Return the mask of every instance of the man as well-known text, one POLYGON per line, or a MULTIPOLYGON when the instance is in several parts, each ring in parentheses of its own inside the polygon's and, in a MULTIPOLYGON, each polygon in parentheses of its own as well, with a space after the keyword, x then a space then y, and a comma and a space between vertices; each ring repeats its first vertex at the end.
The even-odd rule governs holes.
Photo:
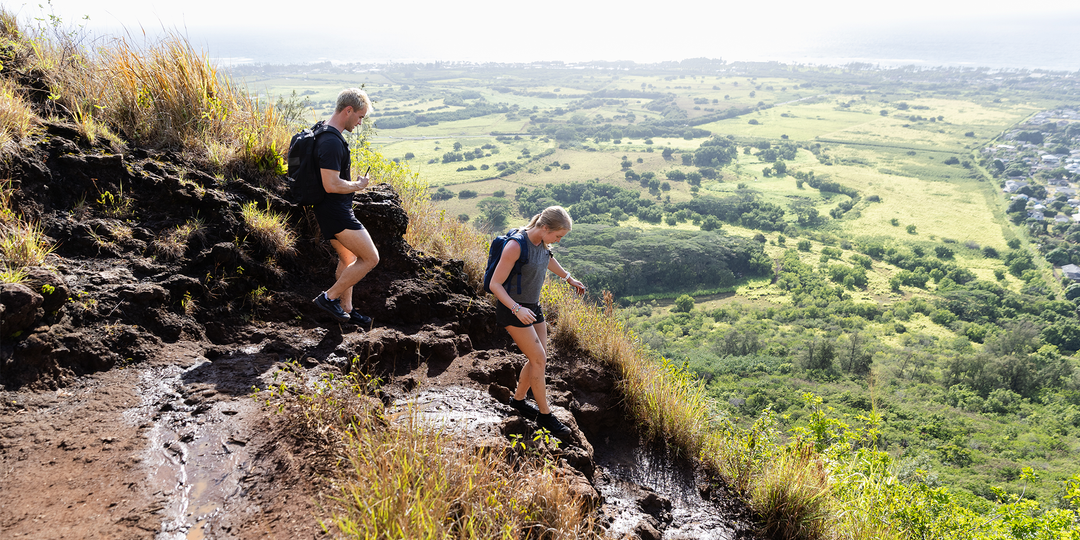
POLYGON ((372 320, 353 308, 353 286, 369 273, 379 262, 379 254, 368 232, 356 218, 352 209, 353 193, 364 189, 370 181, 369 176, 358 176, 354 182, 350 180, 350 154, 348 146, 342 135, 343 130, 352 132, 372 110, 371 100, 363 90, 356 88, 342 90, 338 97, 335 112, 325 124, 329 128, 316 139, 316 149, 322 182, 326 197, 312 208, 324 238, 330 241, 337 253, 336 282, 328 289, 314 299, 314 303, 340 322, 350 322, 369 328, 372 320))

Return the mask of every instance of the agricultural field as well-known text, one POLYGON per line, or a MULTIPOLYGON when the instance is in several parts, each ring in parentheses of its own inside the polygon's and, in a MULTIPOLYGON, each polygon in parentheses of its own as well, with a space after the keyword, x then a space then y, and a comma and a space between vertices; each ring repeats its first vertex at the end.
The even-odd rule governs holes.
MULTIPOLYGON (((844 238, 966 242, 1001 249, 1014 234, 1003 223, 998 185, 975 168, 943 164, 950 158, 975 163, 979 149, 1034 112, 1053 105, 1036 92, 1028 95, 929 83, 898 84, 885 77, 860 76, 843 70, 717 65, 704 62, 700 69, 676 65, 633 69, 623 66, 570 66, 554 64, 520 66, 414 65, 347 68, 321 63, 285 77, 268 66, 235 75, 252 87, 263 89, 268 99, 306 99, 310 117, 327 117, 338 88, 363 84, 376 101, 373 130, 367 133, 368 141, 388 157, 407 162, 433 189, 443 186, 456 195, 439 203, 451 215, 480 216, 479 202, 499 192, 512 199, 517 189, 575 182, 596 181, 634 190, 661 203, 679 203, 701 194, 725 195, 748 189, 764 200, 786 208, 796 201, 809 204, 823 216, 849 196, 797 186, 792 174, 813 172, 817 178, 849 187, 863 196, 852 211, 817 227, 844 238), (672 180, 661 193, 625 176, 650 173, 663 183, 670 171, 693 172, 680 158, 697 150, 705 136, 634 136, 630 127, 656 125, 672 117, 714 135, 735 140, 737 156, 697 186, 672 180), (786 161, 787 174, 767 175, 761 171, 770 165, 755 145, 797 144, 797 156, 786 161), (386 129, 401 116, 442 114, 445 118, 386 129), (444 115, 467 114, 479 104, 505 111, 454 119, 444 115), (741 113, 701 124, 694 121, 729 110, 741 113), (580 132, 606 128, 616 136, 587 137, 580 132), (573 128, 580 134, 568 138, 552 126, 573 128), (465 154, 465 160, 446 159, 452 153, 465 154), (865 202, 873 194, 880 202, 865 202), (456 197, 463 189, 470 198, 456 197)), ((795 223, 793 211, 784 218, 795 223)))

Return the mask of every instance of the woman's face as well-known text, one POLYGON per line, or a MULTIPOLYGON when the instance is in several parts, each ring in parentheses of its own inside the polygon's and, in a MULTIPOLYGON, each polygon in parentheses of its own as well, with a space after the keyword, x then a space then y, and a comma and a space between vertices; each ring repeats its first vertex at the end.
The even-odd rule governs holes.
POLYGON ((553 243, 557 243, 571 230, 567 229, 561 229, 553 230, 545 228, 542 228, 543 233, 542 242, 549 244, 553 243))

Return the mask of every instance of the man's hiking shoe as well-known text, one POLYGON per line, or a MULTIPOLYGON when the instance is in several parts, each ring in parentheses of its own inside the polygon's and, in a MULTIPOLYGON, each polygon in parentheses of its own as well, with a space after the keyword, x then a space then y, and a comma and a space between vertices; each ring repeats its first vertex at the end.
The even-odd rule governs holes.
POLYGON ((340 299, 331 300, 327 298, 325 292, 320 294, 313 300, 314 304, 328 313, 340 322, 350 322, 350 315, 343 310, 340 304, 340 299))
POLYGON ((550 414, 539 414, 537 417, 537 423, 540 427, 545 428, 554 436, 561 439, 565 438, 572 434, 571 430, 559 421, 553 414, 549 413, 550 414))
POLYGON ((357 309, 353 309, 349 314, 349 318, 351 323, 358 325, 365 328, 369 328, 372 323, 372 318, 364 315, 360 313, 357 309))
POLYGON ((509 402, 510 406, 516 410, 520 414, 524 417, 530 420, 535 420, 540 413, 538 408, 525 400, 519 400, 511 398, 509 402))

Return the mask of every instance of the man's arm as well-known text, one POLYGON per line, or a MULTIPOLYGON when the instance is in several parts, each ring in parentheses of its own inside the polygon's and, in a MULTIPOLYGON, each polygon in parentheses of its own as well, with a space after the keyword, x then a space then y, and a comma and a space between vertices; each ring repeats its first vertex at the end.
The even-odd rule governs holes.
POLYGON ((320 169, 321 176, 324 189, 327 193, 348 194, 362 190, 369 184, 369 177, 365 176, 360 176, 357 181, 350 181, 340 177, 340 171, 327 169, 320 169))

